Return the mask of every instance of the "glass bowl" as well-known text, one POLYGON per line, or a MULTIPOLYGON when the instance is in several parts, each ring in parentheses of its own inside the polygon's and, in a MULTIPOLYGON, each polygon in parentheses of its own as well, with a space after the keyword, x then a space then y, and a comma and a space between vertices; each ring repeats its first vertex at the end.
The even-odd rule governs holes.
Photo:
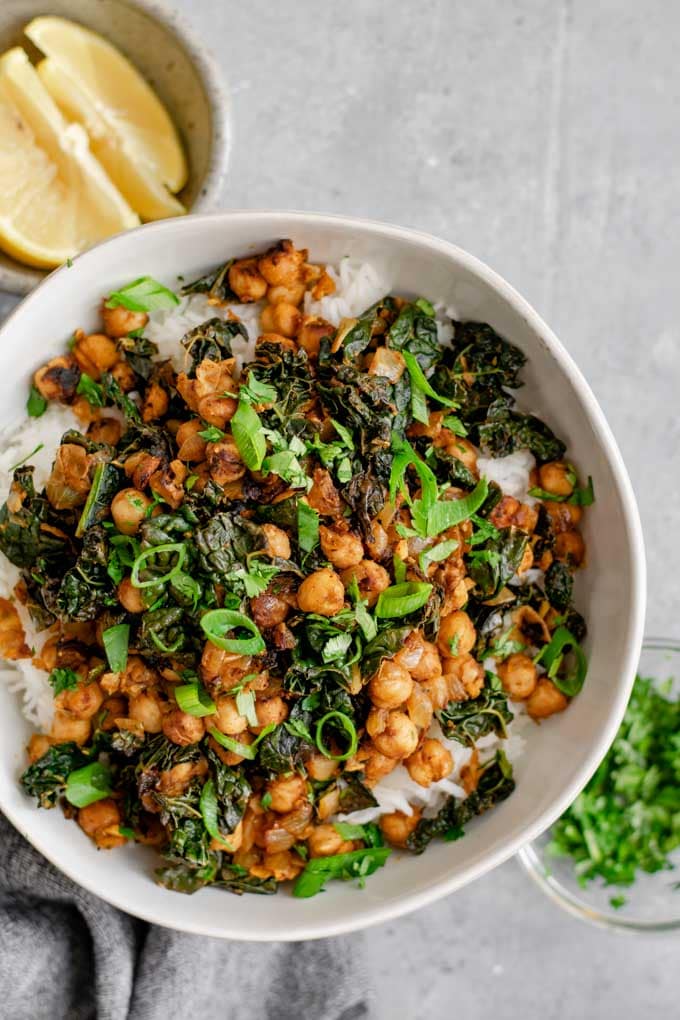
MULTIPOLYGON (((634 885, 626 887, 606 885, 597 878, 584 887, 579 884, 570 858, 553 856, 546 851, 552 835, 550 829, 519 852, 518 859, 528 874, 550 899, 572 915, 597 926, 624 933, 667 932, 680 929, 680 850, 671 855, 670 859, 678 870, 665 870, 649 874, 639 872, 634 885), (625 903, 616 909, 610 900, 625 896, 625 903)), ((644 641, 638 672, 642 676, 653 677, 660 685, 670 681, 669 688, 663 688, 680 697, 680 642, 671 639, 649 638, 644 641)))

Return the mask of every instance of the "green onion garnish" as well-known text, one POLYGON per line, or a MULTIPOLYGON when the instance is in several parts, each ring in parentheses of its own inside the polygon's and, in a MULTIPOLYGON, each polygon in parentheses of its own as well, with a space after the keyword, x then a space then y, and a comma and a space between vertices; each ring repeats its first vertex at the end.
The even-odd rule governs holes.
POLYGON ((131 311, 148 312, 171 308, 179 304, 180 300, 178 296, 150 276, 143 276, 114 292, 110 295, 105 304, 105 308, 123 307, 131 311))
POLYGON ((391 586, 380 593, 374 612, 375 616, 380 619, 387 619, 405 616, 423 607, 427 602, 433 587, 431 583, 423 582, 404 582, 391 586))
POLYGON ((236 707, 239 714, 246 718, 249 726, 253 727, 257 727, 259 723, 255 708, 255 696, 253 691, 240 690, 236 696, 236 707))
POLYGON ((319 544, 319 513, 302 500, 298 500, 297 505, 297 515, 298 543, 301 550, 305 552, 310 552, 319 544))
POLYGON ((248 469, 252 471, 258 471, 261 467, 266 454, 266 441, 261 420, 247 400, 240 399, 236 412, 230 422, 233 437, 242 460, 248 469))
POLYGON ((315 743, 321 753, 327 758, 338 761, 344 761, 352 757, 356 752, 358 745, 358 735, 353 722, 345 713, 338 711, 331 711, 322 717, 317 724, 315 736, 315 743), (350 741, 348 749, 343 754, 335 755, 330 752, 323 741, 323 732, 324 726, 331 720, 338 720, 348 736, 350 741))
POLYGON ((199 718, 211 715, 216 712, 216 706, 200 682, 195 682, 175 687, 174 691, 177 704, 182 711, 188 714, 199 718))
POLYGON ((199 803, 201 813, 205 827, 211 837, 230 847, 229 840, 219 831, 217 814, 218 808, 217 796, 213 779, 209 778, 204 785, 201 792, 199 803))
POLYGON ((464 497, 454 500, 439 500, 428 507, 424 505, 424 500, 418 500, 413 504, 412 513, 413 524, 420 534, 432 537, 467 520, 482 507, 488 495, 488 481, 483 477, 477 484, 474 490, 464 497))
POLYGON ((208 639, 219 648, 241 655, 256 655, 265 650, 266 644, 255 622, 240 612, 224 609, 215 609, 204 614, 201 619, 201 626, 208 639), (236 628, 248 631, 252 636, 248 638, 227 638, 223 636, 236 628))
POLYGON ((110 769, 102 763, 94 762, 68 774, 66 783, 65 796, 68 802, 76 807, 81 808, 109 796, 112 791, 112 777, 110 769))
POLYGON ((293 895, 298 898, 308 898, 320 892, 328 880, 335 878, 347 880, 357 877, 360 882, 384 864, 392 851, 387 847, 369 847, 364 849, 326 857, 314 858, 308 861, 303 872, 299 876, 293 889, 293 895))
POLYGON ((548 676, 559 690, 569 697, 574 697, 582 688, 587 674, 587 659, 577 640, 566 627, 560 626, 555 631, 550 641, 536 657, 535 662, 541 662, 547 672, 548 676), (564 657, 571 650, 576 660, 574 668, 561 677, 559 673, 564 657))
POLYGON ((154 586, 168 581, 177 575, 181 570, 187 555, 187 548, 184 542, 179 543, 166 543, 144 550, 134 561, 131 574, 131 583, 137 588, 145 588, 154 586), (165 557, 172 553, 176 553, 177 557, 174 564, 168 572, 145 581, 140 579, 140 572, 147 561, 161 555, 165 557))
POLYGON ((253 743, 249 745, 243 744, 231 737, 224 734, 214 727, 209 727, 208 732, 219 745, 248 760, 254 760, 256 756, 259 743, 270 733, 276 728, 276 724, 273 723, 266 726, 257 737, 253 743))
POLYGON ((427 406, 425 400, 419 401, 417 397, 413 400, 416 393, 428 396, 439 403, 450 408, 457 408, 458 404, 449 398, 438 394, 433 388, 424 374, 415 356, 404 348, 401 353, 405 361, 410 377, 412 392, 412 408, 416 419, 424 424, 428 424, 427 406))
POLYGON ((102 635, 102 639, 109 666, 112 672, 121 672, 125 670, 127 664, 130 626, 122 623, 113 626, 105 630, 102 635))

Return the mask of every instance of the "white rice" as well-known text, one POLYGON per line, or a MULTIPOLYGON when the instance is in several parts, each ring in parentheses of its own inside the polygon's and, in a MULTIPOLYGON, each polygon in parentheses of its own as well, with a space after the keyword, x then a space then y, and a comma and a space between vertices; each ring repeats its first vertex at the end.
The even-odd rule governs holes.
MULTIPOLYGON (((153 314, 145 332, 148 338, 158 345, 160 358, 171 359, 177 371, 185 369, 186 355, 179 342, 187 332, 211 317, 227 318, 229 313, 237 314, 248 330, 248 341, 233 343, 233 349, 239 368, 253 358, 262 304, 214 306, 201 294, 182 299, 178 308, 153 314)), ((426 789, 413 782, 404 766, 400 765, 373 789, 379 806, 345 816, 359 823, 373 820, 383 813, 398 810, 411 815, 413 806, 423 807, 426 815, 435 813, 448 796, 466 797, 460 782, 461 770, 470 758, 473 750, 445 737, 436 721, 429 730, 452 752, 454 768, 450 776, 426 789)), ((37 489, 43 487, 50 473, 56 442, 67 429, 77 427, 77 422, 68 408, 51 403, 42 418, 25 420, 19 427, 0 435, 0 493, 3 499, 11 482, 13 466, 42 443, 44 447, 30 457, 37 489)), ((390 279, 373 265, 347 257, 328 271, 336 283, 336 292, 315 302, 309 293, 305 294, 304 309, 307 314, 319 315, 337 326, 343 318, 355 317, 393 289, 390 279)), ((0 673, 0 680, 21 697, 23 713, 30 723, 43 730, 49 730, 53 714, 53 695, 45 674, 28 659, 19 661, 0 673)), ((533 502, 528 495, 529 475, 536 462, 529 451, 520 451, 499 459, 478 458, 479 473, 498 483, 506 493, 526 502, 533 502)), ((526 742, 521 732, 528 720, 522 705, 514 704, 515 717, 504 740, 492 734, 476 742, 484 760, 502 748, 511 762, 518 759, 526 742)), ((453 331, 448 318, 458 318, 456 310, 440 302, 435 304, 439 340, 444 344, 451 342, 453 331)), ((20 572, 3 557, 0 566, 0 595, 10 598, 20 572)), ((29 646, 39 652, 49 632, 38 634, 26 610, 17 603, 29 646)), ((505 624, 503 614, 499 612, 493 626, 499 629, 505 624)))

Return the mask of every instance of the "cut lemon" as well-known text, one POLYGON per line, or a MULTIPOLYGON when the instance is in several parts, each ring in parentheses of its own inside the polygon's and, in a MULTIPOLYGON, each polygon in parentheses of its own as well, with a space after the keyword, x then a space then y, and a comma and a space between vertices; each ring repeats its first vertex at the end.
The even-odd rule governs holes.
POLYGON ((131 163, 141 165, 147 175, 173 192, 178 192, 187 180, 187 165, 176 130, 165 108, 142 76, 118 50, 102 37, 75 23, 59 17, 46 16, 34 19, 24 30, 28 38, 67 75, 85 96, 131 163))
POLYGON ((47 92, 23 50, 15 48, 0 57, 0 236, 0 246, 22 262, 42 267, 55 267, 98 240, 138 224, 139 220, 89 149, 87 135, 80 125, 67 123, 47 92))
POLYGON ((185 208, 147 168, 144 164, 131 158, 120 137, 110 129, 106 121, 82 89, 62 68, 53 58, 47 57, 38 64, 37 71, 45 87, 68 120, 81 124, 89 136, 91 149, 128 202, 146 220, 154 220, 184 214, 185 208))

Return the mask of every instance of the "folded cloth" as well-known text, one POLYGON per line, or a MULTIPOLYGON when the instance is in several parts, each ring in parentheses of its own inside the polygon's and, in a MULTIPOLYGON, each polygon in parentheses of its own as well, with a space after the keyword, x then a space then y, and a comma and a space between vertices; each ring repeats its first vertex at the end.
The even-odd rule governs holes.
POLYGON ((301 943, 240 943, 184 934, 147 924, 115 909, 70 881, 36 852, 0 814, 0 1017, 16 1020, 222 1020, 359 1020, 369 1015, 360 936, 301 943))

